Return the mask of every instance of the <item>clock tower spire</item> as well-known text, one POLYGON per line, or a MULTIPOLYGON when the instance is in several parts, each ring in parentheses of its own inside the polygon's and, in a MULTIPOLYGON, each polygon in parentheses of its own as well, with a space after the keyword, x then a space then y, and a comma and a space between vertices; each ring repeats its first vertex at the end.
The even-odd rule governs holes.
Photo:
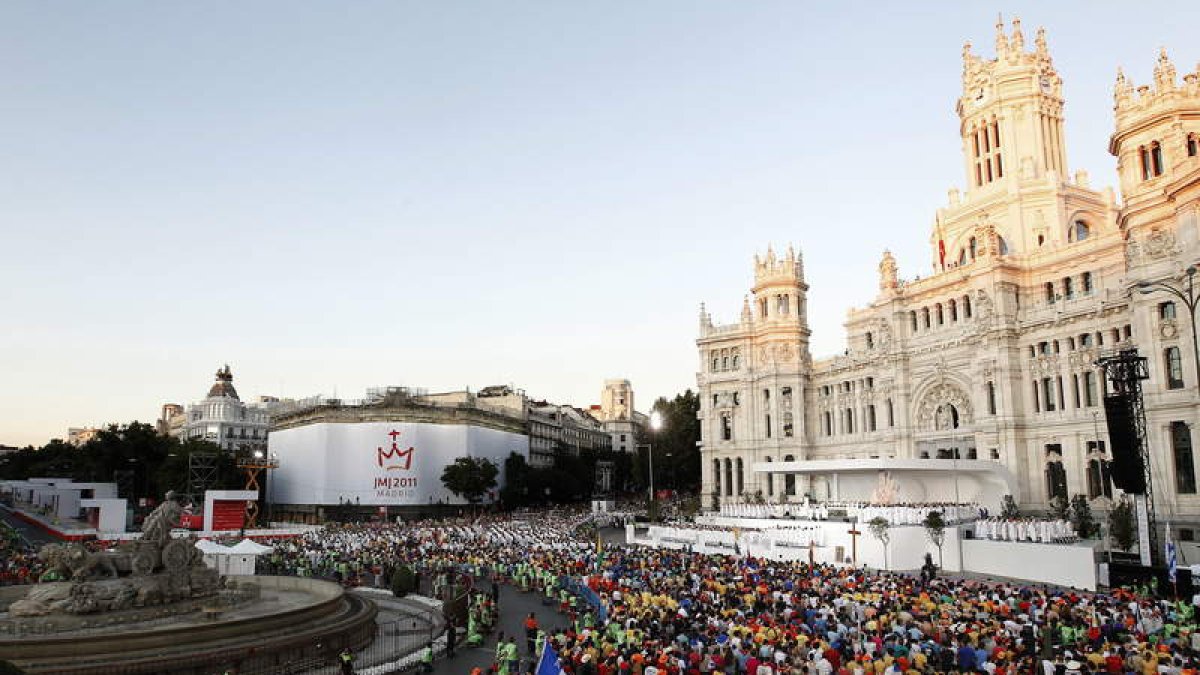
POLYGON ((1006 33, 1003 21, 997 23, 996 56, 990 60, 974 54, 969 42, 963 48, 963 92, 957 104, 968 192, 981 190, 1019 178, 1040 178, 1053 171, 1058 177, 1065 177, 1067 170, 1063 125, 1062 82, 1052 63, 1046 43, 1044 29, 1038 29, 1033 50, 1027 51, 1020 20, 1013 19, 1011 34, 1006 33))

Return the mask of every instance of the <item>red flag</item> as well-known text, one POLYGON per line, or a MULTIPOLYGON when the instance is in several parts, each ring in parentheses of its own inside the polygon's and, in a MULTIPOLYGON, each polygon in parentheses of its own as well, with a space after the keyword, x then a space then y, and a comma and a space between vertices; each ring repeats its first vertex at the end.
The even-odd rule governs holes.
POLYGON ((936 232, 938 239, 939 265, 941 270, 945 271, 945 254, 946 254, 942 228, 940 221, 940 213, 935 212, 935 216, 936 232))

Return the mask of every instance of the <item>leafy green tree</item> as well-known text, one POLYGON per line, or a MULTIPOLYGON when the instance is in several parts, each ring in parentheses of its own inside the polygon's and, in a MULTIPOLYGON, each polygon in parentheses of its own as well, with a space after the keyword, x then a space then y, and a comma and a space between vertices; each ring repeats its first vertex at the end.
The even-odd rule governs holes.
POLYGON ((1076 494, 1071 501, 1071 521, 1077 534, 1082 540, 1091 537, 1097 527, 1087 497, 1082 494, 1076 494))
POLYGON ((529 491, 529 480, 531 470, 524 456, 514 452, 504 462, 505 487, 501 491, 501 499, 504 507, 509 509, 518 508, 527 504, 530 498, 529 491))
POLYGON ((647 442, 654 445, 654 483, 657 488, 671 487, 678 490, 697 490, 701 481, 701 461, 697 443, 700 439, 699 398, 696 393, 689 389, 669 400, 662 396, 652 405, 652 411, 656 411, 662 416, 662 428, 656 432, 647 430, 647 442))
POLYGON ((1051 518, 1063 520, 1069 520, 1070 503, 1066 498, 1060 495, 1057 495, 1049 500, 1049 512, 1051 518))
POLYGON ((1019 509, 1012 495, 1004 495, 1001 516, 1006 519, 1015 519, 1019 517, 1019 509))
POLYGON ((40 448, 28 447, 0 458, 0 479, 22 479, 35 476, 60 476, 88 482, 111 482, 118 472, 129 472, 133 479, 134 497, 161 497, 168 490, 187 492, 188 455, 199 451, 218 455, 218 481, 214 489, 240 488, 243 483, 234 458, 214 444, 199 440, 181 441, 175 438, 158 435, 153 426, 134 421, 126 425, 110 425, 81 447, 76 447, 55 439, 40 448))
POLYGON ((881 542, 884 546, 885 568, 890 568, 889 559, 890 525, 889 521, 881 516, 877 516, 869 521, 868 525, 871 535, 881 542))
POLYGON ((941 511, 931 511, 926 517, 923 522, 927 537, 937 548, 939 555, 939 567, 943 567, 943 548, 946 528, 946 524, 941 511))
POLYGON ((1133 506, 1128 498, 1122 498, 1111 510, 1109 516, 1109 531, 1113 544, 1121 551, 1129 551, 1133 548, 1136 541, 1136 529, 1133 506))
POLYGON ((495 464, 485 458, 465 457, 460 457, 453 463, 446 466, 441 477, 442 484, 451 492, 465 499, 472 504, 478 503, 487 492, 496 487, 499 470, 495 464))
POLYGON ((413 569, 407 565, 401 565, 393 571, 390 581, 391 589, 395 597, 403 597, 409 593, 417 590, 417 578, 413 569))

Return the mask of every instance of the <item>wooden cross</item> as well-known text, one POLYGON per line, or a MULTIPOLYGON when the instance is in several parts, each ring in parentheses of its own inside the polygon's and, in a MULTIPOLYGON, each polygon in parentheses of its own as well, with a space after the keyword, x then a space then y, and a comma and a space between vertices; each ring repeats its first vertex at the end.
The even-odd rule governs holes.
POLYGON ((863 533, 856 528, 856 522, 854 522, 848 532, 852 538, 852 566, 857 568, 857 537, 863 533))

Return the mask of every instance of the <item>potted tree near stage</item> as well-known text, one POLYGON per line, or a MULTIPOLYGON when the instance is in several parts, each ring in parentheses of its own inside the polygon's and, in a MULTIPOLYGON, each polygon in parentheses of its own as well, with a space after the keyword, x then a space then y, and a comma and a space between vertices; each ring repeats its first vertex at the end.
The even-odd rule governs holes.
POLYGON ((944 567, 943 560, 943 549, 946 530, 946 524, 943 516, 940 511, 931 511, 926 517, 923 522, 927 537, 934 545, 938 551, 938 568, 944 567))
POLYGON ((868 522, 869 530, 873 537, 880 541, 884 548, 884 569, 890 569, 889 556, 890 529, 890 525, 889 521, 881 516, 877 516, 868 522))

